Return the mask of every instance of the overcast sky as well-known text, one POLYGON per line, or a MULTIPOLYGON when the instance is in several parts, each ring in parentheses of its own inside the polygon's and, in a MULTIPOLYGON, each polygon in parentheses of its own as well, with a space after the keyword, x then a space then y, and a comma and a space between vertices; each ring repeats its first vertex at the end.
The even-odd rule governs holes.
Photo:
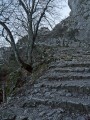
MULTIPOLYGON (((59 22, 69 16, 70 10, 69 6, 68 5, 68 0, 63 0, 63 4, 62 2, 63 6, 62 9, 61 9, 56 12, 59 12, 60 16, 60 18, 54 22, 57 23, 55 24, 61 23, 59 22), (65 3, 65 1, 66 1, 66 2, 65 3)), ((3 43, 5 44, 4 41, 3 43)), ((58 3, 57 2, 57 4, 58 4, 58 3)))
POLYGON ((68 5, 68 0, 64 0, 66 1, 63 0, 63 3, 62 2, 63 6, 62 9, 59 11, 57 12, 60 12, 60 19, 56 22, 60 22, 63 18, 64 19, 69 16, 70 10, 69 6, 68 5))
POLYGON ((69 16, 70 10, 69 6, 68 5, 68 1, 63 3, 65 4, 65 6, 62 11, 62 18, 66 18, 65 17, 69 16))

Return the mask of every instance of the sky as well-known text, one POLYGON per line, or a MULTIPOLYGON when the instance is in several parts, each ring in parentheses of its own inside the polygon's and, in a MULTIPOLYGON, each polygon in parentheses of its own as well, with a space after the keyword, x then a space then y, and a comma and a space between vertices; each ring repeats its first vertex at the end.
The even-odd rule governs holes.
POLYGON ((61 10, 57 11, 58 12, 60 13, 60 17, 58 21, 57 19, 57 23, 58 23, 69 16, 70 11, 71 11, 68 5, 68 0, 63 0, 62 4, 63 6, 61 10))
MULTIPOLYGON (((62 5, 63 5, 62 9, 57 10, 57 11, 60 15, 59 19, 55 21, 55 24, 61 23, 59 22, 61 21, 67 17, 69 16, 70 10, 70 9, 68 5, 68 0, 63 0, 62 5)), ((1 41, 0 43, 2 43, 1 41)), ((55 25, 54 24, 54 26, 55 26, 55 25)), ((16 39, 16 41, 17 41, 17 40, 16 39)), ((5 46, 5 43, 4 44, 5 46)), ((1 46, 1 45, 0 44, 0 46, 1 46)))
POLYGON ((70 11, 71 11, 68 5, 68 1, 66 2, 64 2, 65 7, 63 8, 61 12, 62 12, 62 17, 63 19, 67 17, 68 16, 69 16, 70 11))

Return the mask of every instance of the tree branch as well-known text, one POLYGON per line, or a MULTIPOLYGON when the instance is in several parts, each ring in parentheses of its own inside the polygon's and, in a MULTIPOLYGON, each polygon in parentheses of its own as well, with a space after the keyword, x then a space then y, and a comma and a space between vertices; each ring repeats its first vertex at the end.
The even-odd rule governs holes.
POLYGON ((19 0, 20 5, 22 6, 28 16, 28 11, 25 5, 22 0, 19 0))
POLYGON ((39 26, 40 23, 42 18, 43 18, 44 15, 46 10, 47 10, 48 5, 51 1, 52 0, 48 0, 48 1, 44 9, 43 8, 43 12, 42 12, 40 17, 38 21, 37 22, 36 30, 34 34, 34 41, 36 38, 39 26))

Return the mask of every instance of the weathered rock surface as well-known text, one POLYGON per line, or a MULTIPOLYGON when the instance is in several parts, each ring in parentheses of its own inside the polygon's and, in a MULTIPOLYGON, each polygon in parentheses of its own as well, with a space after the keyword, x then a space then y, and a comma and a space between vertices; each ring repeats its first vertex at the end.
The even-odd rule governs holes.
POLYGON ((52 32, 52 36, 56 38, 57 36, 57 43, 61 45, 62 46, 79 46, 88 47, 86 46, 90 47, 90 11, 89 7, 90 5, 90 1, 88 0, 68 0, 68 3, 71 10, 70 16, 61 22, 57 25, 56 26, 53 30, 52 32), (59 42, 58 40, 59 38, 59 42))
POLYGON ((28 79, 27 83, 22 87, 17 90, 12 96, 8 103, 3 106, 0 107, 0 120, 89 120, 90 116, 90 67, 90 55, 88 55, 88 57, 84 54, 88 51, 81 48, 78 49, 73 48, 64 48, 60 48, 56 46, 57 52, 55 50, 53 56, 54 56, 54 60, 48 65, 48 70, 45 72, 31 85, 31 80, 28 79), (68 55, 70 59, 67 58, 68 55), (63 56, 62 56, 64 53, 64 59, 63 56), (72 56, 74 56, 74 60, 73 58, 72 56), (81 58, 83 59, 81 62, 81 58), (72 49, 72 53, 71 50, 71 49, 72 49))
POLYGON ((90 48, 88 47, 87 46, 85 42, 89 40, 89 35, 90 27, 89 16, 85 15, 86 13, 90 15, 89 9, 90 1, 88 0, 69 0, 69 5, 72 11, 70 17, 63 21, 55 27, 51 33, 51 41, 47 43, 46 41, 42 43, 40 43, 42 47, 43 46, 47 46, 51 48, 49 49, 53 48, 52 52, 52 56, 48 56, 53 58, 48 64, 48 69, 41 74, 36 81, 32 85, 31 82, 33 79, 33 77, 29 79, 29 77, 27 78, 27 82, 20 88, 15 91, 14 92, 11 97, 7 104, 3 105, 0 106, 0 120, 90 120, 90 48), (59 46, 64 46, 64 45, 68 47, 61 47, 59 46), (56 33, 54 34, 52 36, 52 33, 56 33), (55 43, 52 42, 54 41, 55 43), (75 44, 76 41, 76 46, 75 44), (69 45, 70 47, 67 46, 69 45))
POLYGON ((88 0, 68 0, 69 5, 71 9, 71 17, 73 18, 74 22, 74 26, 75 28, 73 29, 78 29, 79 33, 77 37, 77 39, 87 41, 89 41, 90 37, 90 11, 89 7, 90 5, 90 1, 88 0))

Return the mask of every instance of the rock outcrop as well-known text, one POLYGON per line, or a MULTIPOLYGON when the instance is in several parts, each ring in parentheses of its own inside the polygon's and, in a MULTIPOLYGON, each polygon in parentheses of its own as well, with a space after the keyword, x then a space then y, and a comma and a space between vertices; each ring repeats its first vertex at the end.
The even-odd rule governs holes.
POLYGON ((72 18, 73 27, 72 25, 70 26, 74 29, 78 29, 79 35, 78 33, 77 39, 80 40, 84 41, 85 42, 89 42, 90 44, 90 1, 88 0, 68 0, 68 3, 71 9, 70 18, 72 18))
POLYGON ((70 16, 61 22, 57 25, 56 26, 53 30, 52 33, 54 38, 55 37, 61 37, 58 39, 62 42, 63 40, 67 46, 68 43, 68 46, 81 46, 85 47, 90 46, 90 10, 89 5, 90 7, 90 1, 88 0, 68 0, 68 3, 71 10, 70 16))
POLYGON ((43 74, 36 79, 32 84, 32 82, 34 78, 29 76, 26 79, 26 83, 21 87, 17 89, 13 93, 10 99, 9 97, 8 103, 3 106, 0 106, 0 120, 89 120, 90 118, 90 67, 89 69, 90 63, 90 50, 86 50, 81 48, 71 48, 65 47, 61 48, 58 46, 56 46, 53 51, 53 60, 52 62, 48 64, 48 66, 47 70, 43 72, 43 74))
POLYGON ((40 45, 39 49, 41 52, 44 47, 48 50, 43 50, 44 56, 45 59, 49 58, 49 60, 45 63, 47 64, 47 68, 42 72, 40 70, 40 74, 35 77, 34 75, 38 74, 39 69, 36 70, 32 75, 25 78, 26 82, 19 88, 15 90, 12 94, 10 98, 8 98, 8 103, 0 106, 0 120, 90 120, 90 54, 89 41, 90 21, 89 23, 90 13, 89 9, 90 1, 88 0, 69 0, 68 2, 71 9, 71 12, 69 17, 57 25, 56 26, 52 31, 49 31, 49 36, 47 40, 44 41, 45 42, 39 41, 36 46, 40 45), (48 41, 49 38, 50 41, 48 41), (42 48, 41 50, 40 47, 42 48))

